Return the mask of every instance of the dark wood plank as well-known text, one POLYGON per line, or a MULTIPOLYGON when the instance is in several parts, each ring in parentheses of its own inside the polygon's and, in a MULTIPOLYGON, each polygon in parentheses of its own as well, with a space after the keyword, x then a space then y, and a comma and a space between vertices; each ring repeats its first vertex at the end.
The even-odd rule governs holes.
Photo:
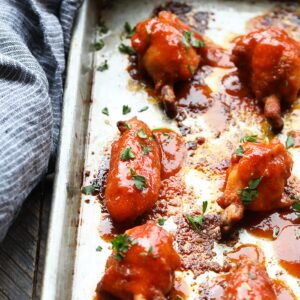
POLYGON ((18 217, 12 227, 9 231, 7 236, 0 246, 0 300, 24 300, 39 299, 41 292, 41 285, 46 245, 50 208, 50 202, 52 193, 53 177, 48 176, 37 186, 25 202, 18 217))

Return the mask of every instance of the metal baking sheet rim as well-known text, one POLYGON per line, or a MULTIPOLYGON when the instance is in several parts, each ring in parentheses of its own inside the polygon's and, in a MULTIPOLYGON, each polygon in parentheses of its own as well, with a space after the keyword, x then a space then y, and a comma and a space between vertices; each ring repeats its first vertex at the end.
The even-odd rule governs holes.
POLYGON ((41 296, 41 300, 67 299, 71 299, 72 295, 72 287, 77 235, 77 230, 79 219, 78 211, 80 204, 82 177, 82 171, 84 163, 84 157, 86 134, 88 119, 92 79, 93 54, 90 50, 90 44, 94 37, 95 14, 90 13, 96 5, 96 0, 85 1, 79 11, 74 25, 68 60, 64 93, 62 119, 60 139, 52 201, 44 270, 41 296))

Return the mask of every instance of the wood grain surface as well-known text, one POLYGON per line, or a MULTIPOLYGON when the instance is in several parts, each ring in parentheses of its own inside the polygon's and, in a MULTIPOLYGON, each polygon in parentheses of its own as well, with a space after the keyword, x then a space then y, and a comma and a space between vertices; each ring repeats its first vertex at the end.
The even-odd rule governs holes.
POLYGON ((19 300, 38 299, 40 298, 42 278, 44 263, 50 207, 52 192, 53 180, 52 176, 48 176, 36 187, 25 202, 15 222, 9 231, 8 234, 0 246, 0 300, 19 300))

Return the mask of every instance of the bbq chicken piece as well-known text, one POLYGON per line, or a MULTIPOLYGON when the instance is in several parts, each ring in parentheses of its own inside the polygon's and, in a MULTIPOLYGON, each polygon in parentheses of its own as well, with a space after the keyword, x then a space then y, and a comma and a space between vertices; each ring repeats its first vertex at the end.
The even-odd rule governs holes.
POLYGON ((247 258, 248 257, 242 256, 236 267, 231 269, 231 271, 228 276, 228 284, 224 291, 224 295, 222 299, 227 300, 239 300, 243 299, 252 300, 262 300, 266 299, 271 300, 276 300, 277 297, 273 288, 272 282, 268 276, 264 265, 256 261, 252 261, 247 258))
POLYGON ((249 85, 257 99, 263 103, 264 107, 264 113, 274 130, 281 130, 283 126, 283 122, 281 118, 281 101, 291 105, 296 100, 300 87, 300 46, 298 42, 293 39, 284 31, 278 28, 269 28, 250 33, 237 39, 234 47, 232 51, 232 55, 231 59, 243 76, 247 80, 249 85))
POLYGON ((138 24, 135 32, 131 39, 132 45, 138 55, 140 68, 148 73, 155 83, 155 90, 159 95, 164 104, 166 113, 170 117, 175 117, 176 113, 175 98, 173 87, 174 83, 178 81, 183 81, 192 78, 198 67, 200 62, 200 56, 196 50, 204 45, 202 37, 198 34, 193 33, 190 27, 185 24, 175 15, 170 12, 162 11, 157 17, 149 19, 138 24))
POLYGON ((97 288, 97 292, 100 296, 102 293, 107 293, 122 300, 165 300, 172 287, 174 279, 174 270, 180 266, 180 258, 172 246, 173 238, 169 233, 152 221, 148 221, 145 225, 138 226, 126 231, 124 235, 118 235, 112 243, 113 247, 113 253, 108 259, 106 266, 105 273, 97 288))
POLYGON ((121 133, 121 138, 112 144, 110 165, 105 192, 105 202, 108 210, 113 220, 117 223, 128 223, 134 221, 138 216, 151 209, 158 198, 161 179, 160 149, 153 137, 150 129, 144 122, 140 121, 135 117, 127 122, 118 122, 117 125, 121 133))
POLYGON ((268 143, 260 141, 254 136, 243 137, 244 141, 250 140, 253 142, 246 142, 238 147, 231 159, 231 164, 227 171, 223 195, 218 200, 218 204, 225 209, 221 217, 224 231, 229 230, 232 224, 242 219, 245 209, 256 211, 264 212, 288 206, 291 204, 289 200, 284 200, 282 197, 287 180, 290 177, 293 164, 291 157, 282 143, 276 137, 268 143))

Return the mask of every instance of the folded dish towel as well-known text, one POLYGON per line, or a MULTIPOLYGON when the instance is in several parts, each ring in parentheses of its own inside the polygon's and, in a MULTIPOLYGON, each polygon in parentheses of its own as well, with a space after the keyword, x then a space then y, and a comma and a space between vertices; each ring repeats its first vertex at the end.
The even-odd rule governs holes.
POLYGON ((83 0, 0 0, 0 7, 0 242, 3 238, 25 199, 38 182, 41 177, 47 170, 50 155, 54 153, 58 142, 62 102, 63 86, 63 79, 65 68, 65 61, 68 50, 74 16, 82 1, 83 0))

